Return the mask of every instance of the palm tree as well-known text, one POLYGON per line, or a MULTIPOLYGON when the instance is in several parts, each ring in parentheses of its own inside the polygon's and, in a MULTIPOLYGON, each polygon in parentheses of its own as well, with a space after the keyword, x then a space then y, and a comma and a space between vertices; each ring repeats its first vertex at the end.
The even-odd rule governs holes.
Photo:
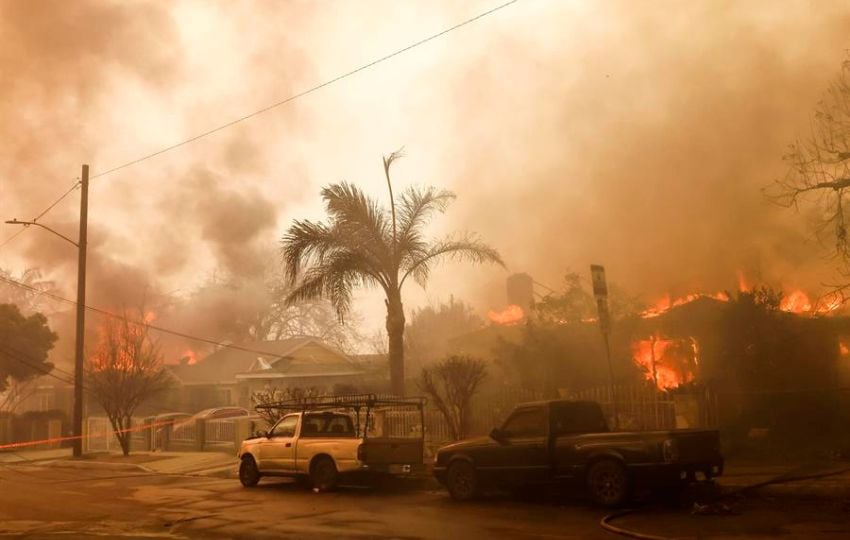
POLYGON ((393 196, 390 174, 391 164, 402 155, 399 151, 382 159, 391 203, 389 211, 354 185, 344 182, 326 187, 321 192, 329 218, 328 222, 295 221, 283 238, 283 256, 286 267, 286 279, 293 288, 287 298, 288 303, 321 297, 329 299, 341 320, 349 313, 352 291, 359 286, 375 286, 384 289, 387 312, 386 327, 389 340, 389 356, 391 389, 394 394, 404 395, 404 339, 405 319, 402 300, 402 288, 409 277, 424 287, 432 266, 440 260, 450 258, 478 263, 492 262, 505 266, 498 252, 469 234, 429 242, 423 236, 423 228, 435 212, 443 212, 455 196, 452 192, 429 187, 424 189, 408 188, 397 199, 393 196))

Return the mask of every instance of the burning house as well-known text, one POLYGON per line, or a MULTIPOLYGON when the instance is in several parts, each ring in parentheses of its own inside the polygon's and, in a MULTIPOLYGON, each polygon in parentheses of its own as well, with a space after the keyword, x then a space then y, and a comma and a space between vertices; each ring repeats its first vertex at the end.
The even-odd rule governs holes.
MULTIPOLYGON (((679 298, 665 297, 647 310, 616 320, 610 337, 615 386, 651 388, 657 398, 691 412, 675 411, 669 418, 681 427, 710 424, 721 428, 727 436, 744 440, 754 432, 770 433, 777 445, 833 434, 847 415, 849 402, 845 389, 850 381, 850 340, 850 318, 837 314, 838 302, 816 303, 799 291, 783 296, 762 290, 737 293, 693 294, 679 298)), ((561 395, 589 395, 583 393, 596 388, 605 390, 608 384, 605 351, 597 323, 592 319, 552 325, 551 321, 535 320, 534 311, 517 321, 491 316, 491 326, 453 340, 455 351, 487 358, 505 358, 505 349, 527 348, 530 353, 522 362, 540 364, 545 376, 538 378, 561 395), (546 348, 534 343, 545 331, 551 349, 561 356, 545 365, 546 348)))

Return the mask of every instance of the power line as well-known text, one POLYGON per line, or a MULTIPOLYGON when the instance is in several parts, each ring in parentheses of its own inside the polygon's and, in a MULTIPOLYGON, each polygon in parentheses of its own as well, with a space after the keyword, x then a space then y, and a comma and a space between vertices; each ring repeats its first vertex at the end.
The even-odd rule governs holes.
MULTIPOLYGON (((494 13, 515 3, 520 0, 511 0, 506 2, 411 44, 317 85, 253 112, 156 151, 116 166, 94 175, 90 179, 102 177, 181 147, 267 112, 363 71, 427 43, 494 13)), ((52 203, 32 221, 37 221, 49 212, 80 185, 79 181, 66 192, 52 203)), ((0 244, 0 250, 25 230, 21 229, 0 244)))
POLYGON ((19 355, 25 356, 28 358, 33 358, 27 354, 12 348, 5 344, 0 344, 0 351, 5 357, 18 362, 27 366, 43 375, 49 376, 69 385, 73 386, 74 382, 61 377, 52 372, 55 370, 61 373, 65 373, 73 377, 73 375, 54 366, 52 370, 26 361, 18 356, 19 355))
MULTIPOLYGON (((64 199, 80 186, 81 182, 77 180, 70 188, 48 206, 34 218, 31 221, 36 222, 49 212, 64 199)), ((0 249, 1 249, 25 231, 29 227, 27 226, 17 231, 1 243, 0 244, 0 249)))
MULTIPOLYGON (((181 332, 144 322, 135 320, 94 306, 84 305, 84 308, 98 314, 133 324, 138 326, 142 326, 159 332, 213 345, 219 347, 257 354, 262 356, 271 357, 275 357, 280 356, 273 353, 236 345, 222 343, 218 341, 181 332)), ((11 285, 26 289, 40 295, 44 295, 50 298, 76 306, 78 304, 74 301, 49 292, 40 290, 15 280, 0 276, 0 281, 5 282, 11 285)))
POLYGON ((511 0, 509 1, 413 43, 345 73, 265 107, 176 143, 159 150, 93 175, 92 179, 104 176, 183 146, 269 111, 335 83, 411 50, 496 12, 515 3, 520 0, 511 0))
POLYGON ((0 244, 0 250, 21 234, 27 229, 25 228, 21 228, 21 229, 17 231, 1 243, 0 244))

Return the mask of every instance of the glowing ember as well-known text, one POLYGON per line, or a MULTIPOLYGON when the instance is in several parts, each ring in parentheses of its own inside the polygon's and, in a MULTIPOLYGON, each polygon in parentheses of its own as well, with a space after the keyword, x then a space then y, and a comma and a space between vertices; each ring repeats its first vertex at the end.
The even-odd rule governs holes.
POLYGON ((841 341, 839 343, 839 352, 841 357, 846 357, 850 356, 850 348, 845 342, 841 341))
POLYGON ((144 315, 144 323, 149 324, 155 321, 157 317, 155 313, 152 311, 146 311, 144 315))
POLYGON ((653 382, 659 390, 671 389, 694 380, 694 373, 698 365, 698 346, 695 338, 673 339, 665 339, 656 334, 648 339, 636 341, 632 343, 633 360, 644 372, 646 379, 653 382))
POLYGON ((510 305, 501 311, 488 311, 488 319, 495 324, 502 325, 514 325, 520 323, 524 317, 524 313, 521 307, 516 305, 510 305))

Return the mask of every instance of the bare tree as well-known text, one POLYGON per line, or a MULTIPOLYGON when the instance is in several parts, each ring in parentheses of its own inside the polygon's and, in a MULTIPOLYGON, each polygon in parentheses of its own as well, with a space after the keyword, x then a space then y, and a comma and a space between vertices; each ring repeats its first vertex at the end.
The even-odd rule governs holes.
POLYGON ((419 389, 427 395, 444 417, 449 427, 453 439, 458 440, 463 438, 467 435, 470 424, 471 401, 479 386, 486 375, 486 365, 483 360, 467 356, 459 356, 453 355, 440 362, 429 367, 423 368, 418 383, 419 389))
POLYGON ((764 190, 767 196, 776 203, 786 207, 798 208, 801 203, 813 203, 820 210, 820 220, 817 226, 819 239, 830 238, 835 242, 835 253, 845 266, 845 275, 850 275, 850 238, 848 234, 847 197, 850 186, 850 58, 843 63, 839 74, 830 85, 815 110, 808 135, 790 145, 788 151, 783 157, 788 166, 786 176, 764 190))
POLYGON ((21 271, 17 276, 10 271, 0 268, 0 303, 15 304, 26 315, 38 312, 49 314, 55 311, 55 301, 43 293, 51 293, 55 291, 55 284, 51 281, 44 280, 41 272, 37 269, 32 268, 21 271))
MULTIPOLYGON (((262 390, 254 392, 251 397, 254 406, 278 403, 282 401, 299 400, 305 400, 320 395, 321 391, 316 387, 311 387, 303 388, 295 387, 281 388, 269 386, 262 390)), ((265 408, 257 409, 257 414, 261 416, 266 423, 270 426, 274 425, 285 412, 283 409, 265 408)))
POLYGON ((110 422, 125 456, 130 454, 131 418, 140 404, 164 392, 169 386, 170 381, 162 365, 163 356, 158 345, 149 337, 149 328, 142 322, 144 311, 140 310, 139 322, 131 319, 125 310, 123 319, 109 319, 104 324, 100 341, 95 352, 88 358, 87 389, 104 410, 110 422))

